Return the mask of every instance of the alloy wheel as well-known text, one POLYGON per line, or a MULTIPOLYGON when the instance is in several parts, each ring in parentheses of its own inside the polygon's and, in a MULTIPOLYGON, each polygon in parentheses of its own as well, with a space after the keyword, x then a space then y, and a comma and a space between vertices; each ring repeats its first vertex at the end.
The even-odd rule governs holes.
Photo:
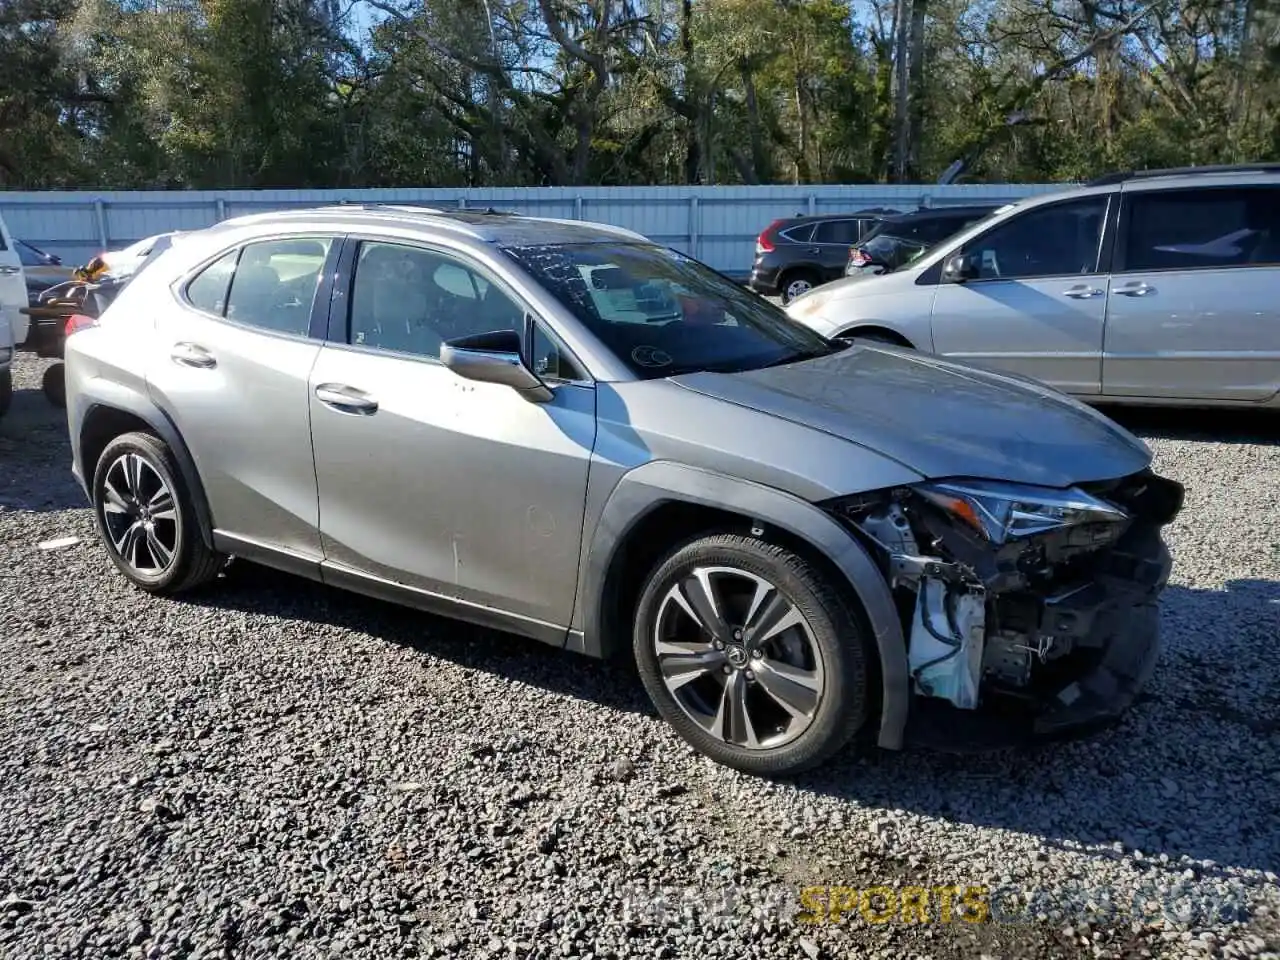
POLYGON ((796 279, 789 282, 786 287, 787 300, 792 300, 808 292, 813 288, 813 284, 807 279, 796 279))
POLYGON ((150 577, 161 575, 172 566, 177 555, 178 531, 178 514, 173 492, 159 472, 143 456, 131 452, 120 455, 107 469, 102 486, 102 513, 104 528, 117 555, 137 573, 150 577))
POLYGON ((664 595, 656 621, 653 640, 662 682, 681 709, 705 731, 727 744, 750 749, 766 749, 783 746, 799 737, 813 722, 825 691, 825 669, 812 629, 794 603, 773 584, 758 575, 734 567, 698 565, 683 576, 664 595))

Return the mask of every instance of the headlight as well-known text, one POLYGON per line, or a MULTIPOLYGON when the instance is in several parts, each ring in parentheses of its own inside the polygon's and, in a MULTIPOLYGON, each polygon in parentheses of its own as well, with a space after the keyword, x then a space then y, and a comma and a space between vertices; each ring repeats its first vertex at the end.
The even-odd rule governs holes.
POLYGON ((997 544, 1058 529, 1097 523, 1120 523, 1129 518, 1120 508, 1076 488, 1060 489, 978 480, 957 480, 922 484, 912 489, 957 519, 970 526, 991 542, 997 544))

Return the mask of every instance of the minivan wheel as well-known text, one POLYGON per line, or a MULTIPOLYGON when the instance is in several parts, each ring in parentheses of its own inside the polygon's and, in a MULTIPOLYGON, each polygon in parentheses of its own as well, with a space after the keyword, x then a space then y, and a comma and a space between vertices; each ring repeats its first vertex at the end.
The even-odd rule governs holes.
POLYGON ((9 410, 12 400, 13 387, 12 382, 12 373, 11 369, 7 368, 0 372, 0 416, 4 416, 9 410))
POLYGON ((634 656, 644 685, 659 712, 687 742, 718 763, 749 773, 771 776, 792 774, 821 763, 848 743, 865 719, 867 674, 863 629, 828 579, 804 558, 775 544, 739 535, 717 535, 698 538, 677 548, 648 578, 639 601, 633 639, 634 656))
POLYGON ((174 594, 215 578, 224 559, 209 549, 202 540, 189 498, 169 448, 155 436, 137 431, 118 436, 105 447, 97 463, 91 488, 98 532, 113 562, 133 583, 153 594, 174 594))
POLYGON ((812 289, 818 284, 815 277, 807 271, 795 271, 784 276, 781 286, 781 300, 784 305, 812 289))

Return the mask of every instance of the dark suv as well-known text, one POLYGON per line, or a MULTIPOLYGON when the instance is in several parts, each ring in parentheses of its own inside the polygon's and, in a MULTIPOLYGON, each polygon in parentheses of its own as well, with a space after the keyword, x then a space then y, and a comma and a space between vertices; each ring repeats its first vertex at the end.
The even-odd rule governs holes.
POLYGON ((751 289, 766 296, 780 296, 784 304, 819 285, 843 276, 851 247, 867 238, 884 217, 900 212, 886 208, 873 208, 846 214, 803 216, 774 220, 757 238, 755 255, 749 283, 751 289))
POLYGON ((894 270, 908 262, 928 248, 1000 208, 1000 204, 989 204, 917 210, 909 213, 885 217, 859 244, 849 249, 845 276, 874 275, 894 270))

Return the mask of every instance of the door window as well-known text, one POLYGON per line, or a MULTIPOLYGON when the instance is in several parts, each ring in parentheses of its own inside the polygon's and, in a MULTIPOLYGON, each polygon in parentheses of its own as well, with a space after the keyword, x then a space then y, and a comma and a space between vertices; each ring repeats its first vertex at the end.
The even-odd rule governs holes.
POLYGON ((332 242, 332 238, 292 238, 255 242, 228 253, 211 263, 186 286, 186 299, 191 305, 207 313, 268 331, 304 336, 309 335, 311 315, 317 288, 332 242))
POLYGON ((1102 232, 1107 206, 1107 197, 1093 197, 1035 208, 1015 216, 968 243, 963 250, 979 268, 979 279, 1025 279, 1097 273, 1102 232))
POLYGON ((227 294, 240 250, 236 249, 225 254, 209 265, 189 283, 186 289, 186 297, 189 303, 198 309, 221 317, 225 315, 227 294))
POLYGON ((351 298, 350 343, 437 358, 444 340, 501 330, 522 330, 524 309, 480 274, 451 257, 428 249, 395 243, 362 242, 357 258, 351 298))
POLYGON ((814 234, 814 242, 822 244, 830 244, 853 245, 859 241, 859 220, 832 220, 819 223, 814 234))
POLYGON ((1280 187, 1255 187, 1247 188, 1180 190, 1136 193, 1125 198, 1129 212, 1122 270, 1129 272, 1253 266, 1280 264, 1280 187))
POLYGON ((588 378, 574 359, 552 334, 539 321, 533 325, 530 354, 531 368, 538 376, 546 380, 559 380, 582 381, 588 378))

